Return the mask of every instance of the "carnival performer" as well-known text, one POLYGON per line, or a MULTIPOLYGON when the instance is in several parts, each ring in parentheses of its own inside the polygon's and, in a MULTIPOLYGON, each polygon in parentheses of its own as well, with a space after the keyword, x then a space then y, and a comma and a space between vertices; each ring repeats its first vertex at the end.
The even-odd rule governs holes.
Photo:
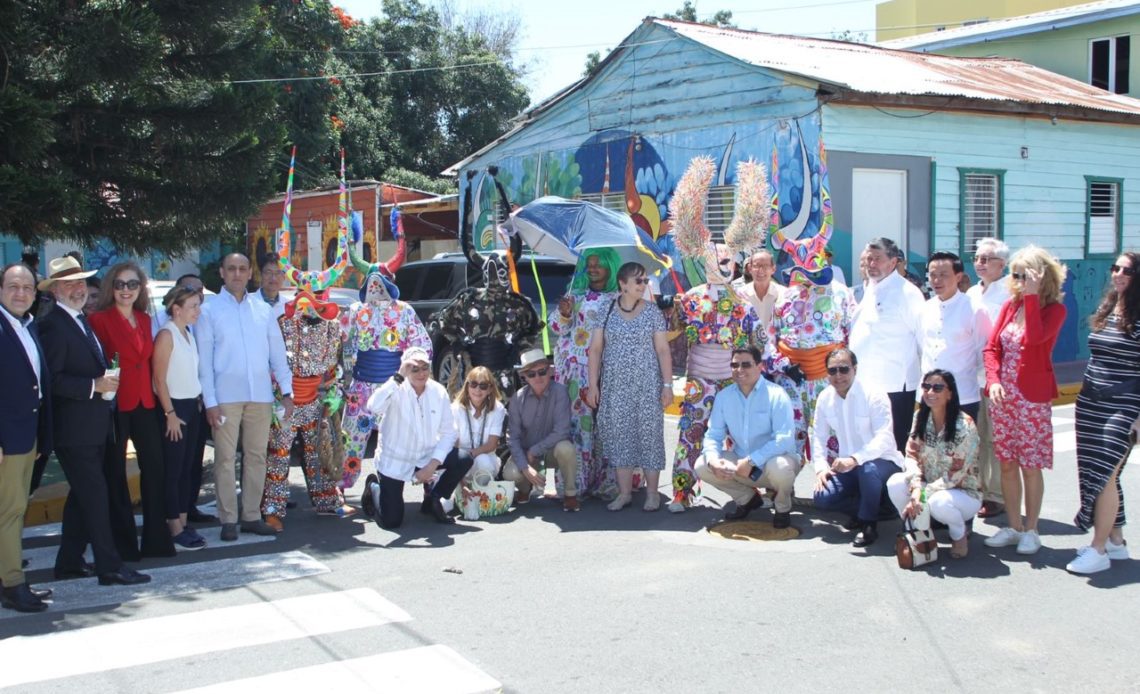
MULTIPOLYGON (((673 468, 673 499, 668 507, 671 512, 680 513, 691 504, 696 492, 693 469, 702 451, 702 444, 716 393, 732 383, 730 364, 733 350, 762 342, 761 322, 754 306, 731 287, 732 265, 728 263, 724 272, 710 233, 702 221, 705 203, 716 166, 711 158, 700 157, 693 160, 677 186, 673 201, 674 231, 678 245, 683 254, 703 264, 707 282, 685 292, 675 304, 674 319, 684 331, 688 349, 684 395, 680 408, 679 433, 673 468)), ((725 233, 726 252, 747 254, 764 243, 764 207, 767 202, 768 187, 763 166, 753 161, 739 163, 737 173, 737 205, 734 217, 725 233)))
MULTIPOLYGON (((533 344, 542 326, 531 302, 517 291, 517 279, 512 280, 512 264, 517 263, 521 255, 521 238, 516 234, 510 238, 510 258, 497 254, 482 255, 474 249, 471 207, 471 185, 467 187, 464 203, 465 214, 461 234, 461 247, 471 266, 481 272, 484 286, 467 288, 431 318, 432 332, 441 334, 451 344, 463 349, 470 361, 470 366, 485 366, 493 372, 504 397, 511 397, 518 384, 514 366, 520 353, 533 344)), ((463 372, 452 372, 450 382, 444 384, 451 393, 462 385, 463 372)), ((496 179, 504 219, 510 211, 505 192, 496 179)), ((496 171, 491 167, 489 171, 493 177, 496 171)))
POLYGON ((621 264, 618 253, 610 248, 590 248, 583 251, 567 295, 560 300, 555 320, 550 323, 551 330, 557 337, 554 358, 556 381, 568 386, 571 407, 571 438, 578 456, 578 473, 577 488, 579 496, 611 497, 617 492, 612 470, 597 453, 594 443, 595 427, 594 413, 585 400, 588 387, 588 350, 592 328, 600 323, 606 310, 617 296, 617 272, 621 264))
POLYGON ((285 304, 278 322, 283 334, 288 362, 292 373, 294 410, 291 418, 283 422, 275 415, 271 426, 262 512, 268 525, 281 533, 289 499, 289 475, 290 453, 294 440, 300 435, 303 448, 303 470, 310 500, 317 512, 323 515, 344 515, 352 511, 341 503, 336 480, 322 471, 317 450, 318 425, 326 412, 326 401, 340 401, 336 370, 341 343, 338 305, 327 300, 327 288, 339 280, 348 266, 348 234, 344 158, 342 150, 337 253, 335 264, 325 270, 301 272, 290 261, 291 227, 290 222, 293 170, 291 165, 282 224, 275 237, 278 264, 286 279, 298 288, 294 299, 285 304))
POLYGON ((398 240, 396 255, 386 263, 369 264, 353 256, 354 265, 366 278, 359 294, 359 301, 352 304, 342 318, 342 328, 346 334, 343 358, 346 377, 351 374, 350 384, 345 392, 345 413, 342 426, 346 445, 346 457, 340 487, 342 491, 356 483, 371 432, 378 423, 367 407, 368 399, 376 389, 398 371, 403 353, 413 347, 419 347, 432 354, 431 338, 411 306, 399 300, 399 289, 389 277, 402 264, 404 255, 404 235, 399 212, 394 207, 391 218, 391 227, 398 240))
MULTIPOLYGON (((789 282, 774 306, 765 358, 777 383, 785 388, 792 402, 796 429, 797 453, 809 460, 811 454, 805 450, 808 429, 818 396, 829 385, 825 357, 833 350, 846 345, 855 308, 853 296, 846 286, 834 281, 826 250, 832 231, 832 210, 829 192, 825 150, 821 137, 819 145, 819 190, 821 215, 819 232, 805 237, 789 238, 788 228, 781 226, 778 199, 777 157, 774 149, 771 169, 773 182, 769 236, 775 247, 790 257, 789 282)), ((804 206, 811 207, 810 182, 805 179, 804 206)), ((806 179, 813 177, 807 162, 807 154, 801 139, 806 179)), ((829 442, 829 448, 836 452, 838 444, 833 437, 829 442)))

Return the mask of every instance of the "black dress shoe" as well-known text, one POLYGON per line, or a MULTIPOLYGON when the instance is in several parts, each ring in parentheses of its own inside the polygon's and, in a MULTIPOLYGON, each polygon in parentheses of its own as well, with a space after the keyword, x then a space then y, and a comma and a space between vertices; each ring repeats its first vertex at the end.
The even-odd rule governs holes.
POLYGON ((99 584, 103 586, 118 585, 136 585, 150 582, 151 576, 123 567, 117 571, 100 575, 98 579, 99 584))
POLYGON ((841 525, 845 530, 852 531, 861 530, 865 523, 856 516, 853 515, 841 525))
POLYGON ((861 532, 854 538, 853 545, 856 547, 866 547, 872 544, 877 540, 879 535, 875 524, 865 524, 861 532))
POLYGON ((26 559, 22 559, 22 560, 21 568, 26 570, 30 563, 30 560, 26 559))
POLYGON ((753 494, 752 498, 743 505, 737 504, 735 509, 726 513, 725 520, 740 520, 748 516, 750 512, 763 506, 764 498, 758 494, 753 494))
POLYGON ((48 606, 28 588, 27 584, 22 584, 9 588, 4 588, 0 594, 0 606, 20 612, 31 613, 45 611, 48 606))
POLYGON ((773 520, 772 524, 775 529, 785 529, 791 526, 791 521, 790 512, 774 512, 773 520))
POLYGON ((24 585, 27 585, 30 592, 36 597, 42 600, 48 599, 52 597, 53 593, 52 589, 38 589, 31 586, 27 584, 24 585))
POLYGON ((81 567, 72 569, 62 569, 58 567, 54 569, 54 576, 56 580, 62 580, 86 578, 91 577, 95 575, 94 567, 88 563, 84 563, 81 567))
POLYGON ((379 480, 375 474, 370 474, 366 479, 363 491, 361 497, 361 507, 364 514, 370 518, 378 516, 378 512, 372 492, 372 484, 379 485, 379 480))
POLYGON ((194 506, 187 515, 187 519, 189 522, 200 523, 213 523, 218 521, 218 517, 210 514, 203 513, 194 506))
POLYGON ((439 498, 431 497, 430 500, 424 500, 429 505, 430 513, 437 522, 445 524, 452 524, 456 521, 445 511, 439 498))

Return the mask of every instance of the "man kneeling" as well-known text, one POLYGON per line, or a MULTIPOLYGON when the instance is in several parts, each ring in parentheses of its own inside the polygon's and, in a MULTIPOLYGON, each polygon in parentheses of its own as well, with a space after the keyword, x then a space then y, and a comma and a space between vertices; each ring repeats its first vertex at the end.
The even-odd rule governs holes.
POLYGON ((763 498, 756 489, 763 488, 775 491, 773 527, 789 528, 794 481, 801 464, 795 449, 794 415, 790 400, 783 389, 761 378, 761 350, 751 345, 733 350, 731 365, 733 384, 717 393, 703 443, 702 455, 694 470, 699 479, 731 495, 738 505, 724 517, 729 520, 743 519, 753 510, 763 506, 763 498), (733 440, 733 451, 724 450, 727 435, 733 440))
POLYGON ((365 514, 376 516, 380 526, 393 530, 402 524, 404 516, 403 489, 407 481, 428 485, 439 468, 445 472, 432 487, 425 487, 425 497, 420 509, 442 523, 455 522, 442 507, 441 499, 449 497, 472 465, 471 457, 454 448, 457 434, 446 389, 430 377, 430 360, 426 351, 418 347, 412 347, 402 354, 400 370, 372 394, 366 406, 375 416, 380 419, 380 447, 375 458, 379 478, 371 474, 366 482, 362 500, 365 514))

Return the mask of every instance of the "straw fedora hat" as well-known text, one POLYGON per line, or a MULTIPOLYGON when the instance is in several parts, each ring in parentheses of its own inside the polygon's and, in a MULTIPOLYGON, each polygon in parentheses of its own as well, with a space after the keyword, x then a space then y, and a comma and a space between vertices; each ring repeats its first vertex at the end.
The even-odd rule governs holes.
POLYGON ((85 279, 96 274, 96 271, 84 271, 78 261, 69 255, 50 260, 48 277, 39 282, 38 289, 42 291, 47 290, 56 280, 68 280, 85 279))

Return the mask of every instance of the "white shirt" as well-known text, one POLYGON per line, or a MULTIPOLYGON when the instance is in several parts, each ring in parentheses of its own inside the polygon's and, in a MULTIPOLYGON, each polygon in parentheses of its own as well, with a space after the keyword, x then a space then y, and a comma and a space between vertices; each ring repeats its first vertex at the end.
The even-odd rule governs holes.
POLYGON ((1010 297, 1008 282, 1008 277, 1004 275, 995 282, 984 285, 980 283, 971 286, 965 294, 983 305, 989 316, 991 325, 995 323, 1003 305, 1010 297))
POLYGON ((5 308, 0 305, 0 311, 8 320, 20 341, 24 349, 35 374, 39 391, 42 398, 43 388, 41 370, 41 364, 37 347, 28 327, 33 320, 29 313, 24 320, 18 319, 5 308))
POLYGON ((380 423, 380 445, 376 459, 376 469, 381 474, 394 479, 411 481, 416 469, 426 466, 433 459, 442 462, 456 444, 457 435, 448 394, 445 388, 437 382, 428 380, 423 393, 417 395, 410 382, 397 383, 394 378, 387 381, 374 391, 367 403, 368 410, 377 417, 383 417, 380 423))
POLYGON ((455 445, 461 449, 469 451, 480 447, 486 443, 489 436, 496 436, 503 437, 503 432, 506 410, 500 402, 495 401, 492 409, 481 416, 476 416, 473 405, 466 407, 457 402, 453 402, 451 406, 458 437, 455 445))
POLYGON ((166 382, 170 399, 182 400, 197 398, 201 393, 201 386, 198 373, 199 359, 195 337, 188 329, 187 337, 183 337, 177 325, 169 321, 159 330, 170 333, 173 345, 167 368, 166 382))
POLYGON ((215 300, 204 304, 195 332, 199 353, 199 374, 205 406, 209 408, 220 404, 245 402, 272 403, 274 399, 271 372, 284 395, 292 395, 292 375, 287 360, 283 336, 267 305, 246 292, 240 302, 224 287, 215 300))
POLYGON ((859 464, 878 459, 888 460, 903 468, 905 460, 896 447, 889 397, 882 391, 863 388, 861 369, 845 397, 840 397, 834 387, 829 385, 819 396, 809 432, 813 464, 817 473, 830 469, 827 459, 827 441, 832 432, 837 436, 839 457, 854 457, 859 464))
POLYGON ((887 277, 866 287, 863 298, 856 308, 848 344, 858 359, 859 376, 868 386, 891 393, 917 389, 921 377, 920 366, 920 320, 925 299, 920 290, 896 272, 890 272, 887 277))
POLYGON ((925 302, 922 315, 922 373, 937 368, 952 372, 958 387, 960 403, 964 405, 980 402, 980 390, 971 386, 976 382, 978 370, 982 368, 982 352, 989 335, 991 324, 989 315, 983 305, 957 290, 949 300, 943 301, 936 296, 925 302))
POLYGON ((754 283, 750 282, 733 283, 733 287, 741 297, 747 300, 755 309, 760 318, 765 329, 770 325, 774 306, 781 294, 783 287, 774 281, 770 281, 765 297, 758 297, 754 283))

